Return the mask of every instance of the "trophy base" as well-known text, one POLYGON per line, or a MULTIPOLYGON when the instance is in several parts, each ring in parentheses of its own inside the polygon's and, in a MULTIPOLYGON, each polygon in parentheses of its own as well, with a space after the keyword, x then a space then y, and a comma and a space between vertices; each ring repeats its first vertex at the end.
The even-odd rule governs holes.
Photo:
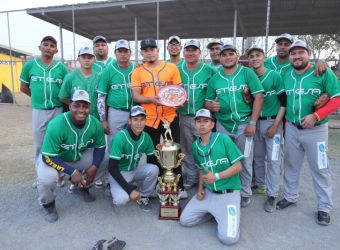
POLYGON ((159 214, 159 220, 179 220, 181 213, 181 209, 180 205, 176 206, 170 205, 160 205, 159 214))

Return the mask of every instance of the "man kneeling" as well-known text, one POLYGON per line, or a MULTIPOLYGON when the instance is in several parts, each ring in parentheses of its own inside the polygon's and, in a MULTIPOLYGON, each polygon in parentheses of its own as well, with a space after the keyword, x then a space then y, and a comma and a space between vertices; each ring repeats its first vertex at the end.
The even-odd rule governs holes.
POLYGON ((134 106, 131 109, 128 121, 130 128, 122 130, 112 139, 110 149, 110 157, 108 170, 110 174, 109 177, 110 190, 112 195, 113 204, 118 205, 125 205, 130 199, 136 201, 141 208, 146 212, 150 211, 151 209, 148 198, 155 188, 159 171, 158 167, 153 164, 138 164, 143 153, 154 158, 154 146, 149 134, 143 131, 146 124, 146 114, 144 108, 140 106, 134 106), (137 190, 136 186, 131 183, 141 181, 142 183, 139 189, 137 190))
POLYGON ((200 136, 193 144, 193 153, 195 162, 200 169, 200 176, 198 192, 189 202, 185 208, 180 218, 180 223, 185 226, 192 226, 206 221, 214 217, 218 225, 218 238, 224 244, 228 245, 236 243, 239 238, 240 208, 240 194, 241 184, 239 174, 242 168, 241 161, 244 157, 237 147, 227 135, 220 133, 212 133, 215 122, 210 110, 202 109, 196 112, 195 121, 195 126, 200 136))
POLYGON ((41 156, 37 160, 37 171, 38 175, 37 182, 37 188, 39 195, 39 203, 44 207, 44 217, 47 221, 52 222, 56 221, 58 217, 55 205, 55 190, 59 176, 57 172, 63 172, 70 176, 71 183, 79 187, 77 193, 83 195, 84 202, 90 202, 96 199, 90 194, 88 189, 95 179, 97 179, 104 175, 106 171, 107 161, 103 160, 105 153, 105 139, 103 127, 99 121, 89 114, 90 110, 90 103, 89 94, 83 90, 76 90, 73 95, 69 107, 71 111, 59 115, 52 120, 48 125, 41 152, 41 156))

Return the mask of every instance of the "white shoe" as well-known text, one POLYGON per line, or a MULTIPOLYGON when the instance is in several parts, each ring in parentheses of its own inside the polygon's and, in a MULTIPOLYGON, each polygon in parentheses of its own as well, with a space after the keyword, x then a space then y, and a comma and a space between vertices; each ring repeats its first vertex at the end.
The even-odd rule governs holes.
POLYGON ((95 188, 102 188, 104 185, 102 180, 100 179, 96 181, 94 185, 95 185, 95 188))
POLYGON ((180 189, 179 196, 180 194, 180 198, 181 200, 186 199, 188 198, 188 194, 186 190, 185 189, 183 190, 180 189))

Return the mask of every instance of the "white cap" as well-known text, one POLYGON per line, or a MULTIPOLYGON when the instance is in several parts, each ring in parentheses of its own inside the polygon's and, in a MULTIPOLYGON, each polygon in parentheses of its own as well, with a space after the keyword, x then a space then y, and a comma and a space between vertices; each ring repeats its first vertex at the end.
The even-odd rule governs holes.
POLYGON ((289 50, 290 53, 293 49, 298 47, 306 49, 308 52, 309 50, 309 48, 306 42, 301 40, 298 40, 294 42, 291 46, 289 50))
POLYGON ((136 105, 132 107, 130 111, 130 117, 135 117, 141 115, 142 115, 146 116, 146 112, 144 108, 142 106, 136 105))
POLYGON ((196 119, 200 117, 203 117, 208 118, 214 120, 214 118, 211 112, 209 111, 211 110, 205 109, 201 109, 197 111, 194 119, 196 119))
POLYGON ((79 89, 75 90, 75 91, 72 96, 72 100, 73 102, 78 101, 84 101, 90 103, 91 103, 90 100, 89 93, 84 90, 79 89))
POLYGON ((259 51, 263 53, 264 55, 264 50, 259 46, 255 44, 254 44, 249 48, 247 50, 247 55, 248 57, 250 53, 255 50, 255 51, 259 51))
POLYGON ((86 54, 93 56, 95 56, 93 50, 93 48, 86 46, 85 47, 81 47, 79 50, 78 56, 80 56, 86 54))
POLYGON ((184 46, 184 48, 191 46, 198 47, 196 48, 200 49, 200 42, 198 40, 194 39, 187 41, 184 46))
POLYGON ((287 33, 284 33, 282 34, 275 39, 276 44, 278 41, 279 43, 279 41, 284 39, 290 41, 292 44, 294 40, 293 37, 293 36, 287 33))
POLYGON ((221 45, 222 46, 223 46, 223 42, 222 41, 217 39, 214 39, 208 43, 207 48, 207 49, 211 49, 212 45, 217 44, 221 45))
POLYGON ((124 48, 130 50, 131 50, 130 47, 129 42, 127 40, 121 39, 122 40, 118 40, 115 45, 115 50, 119 49, 120 48, 124 48))
POLYGON ((168 43, 169 43, 173 40, 175 40, 179 43, 181 43, 181 40, 179 36, 173 35, 174 36, 170 36, 168 39, 168 43))

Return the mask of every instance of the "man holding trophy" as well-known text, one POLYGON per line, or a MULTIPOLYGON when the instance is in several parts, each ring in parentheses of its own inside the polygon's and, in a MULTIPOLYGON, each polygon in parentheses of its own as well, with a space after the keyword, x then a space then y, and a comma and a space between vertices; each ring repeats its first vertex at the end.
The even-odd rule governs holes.
POLYGON ((223 244, 230 245, 236 243, 239 239, 240 207, 240 195, 241 183, 239 173, 242 168, 241 161, 244 156, 228 136, 222 133, 212 133, 215 121, 210 111, 206 109, 201 109, 197 111, 195 118, 195 126, 200 136, 193 144, 193 153, 196 164, 200 170, 200 176, 198 189, 198 193, 189 202, 185 208, 180 218, 180 223, 184 226, 193 226, 206 221, 214 217, 218 225, 218 238, 223 244))

